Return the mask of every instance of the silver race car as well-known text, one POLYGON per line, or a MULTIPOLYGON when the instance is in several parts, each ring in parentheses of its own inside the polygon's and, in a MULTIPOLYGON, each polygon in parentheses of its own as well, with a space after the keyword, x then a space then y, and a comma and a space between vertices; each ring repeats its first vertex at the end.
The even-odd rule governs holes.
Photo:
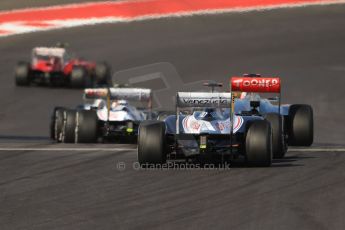
POLYGON ((95 89, 84 89, 84 99, 88 101, 74 109, 67 109, 60 107, 55 108, 52 118, 51 127, 51 138, 59 142, 72 143, 94 143, 100 141, 122 142, 125 141, 136 141, 137 137, 139 123, 151 118, 151 90, 138 88, 99 88, 95 89), (140 108, 130 104, 129 102, 136 102, 141 105, 145 104, 145 107, 140 108))

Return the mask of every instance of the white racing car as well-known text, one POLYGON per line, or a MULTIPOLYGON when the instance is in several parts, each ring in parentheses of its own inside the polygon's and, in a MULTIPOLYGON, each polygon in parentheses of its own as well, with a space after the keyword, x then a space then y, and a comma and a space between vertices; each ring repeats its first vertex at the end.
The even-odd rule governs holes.
POLYGON ((58 142, 73 143, 94 143, 101 140, 104 141, 121 142, 126 141, 136 141, 137 137, 138 129, 139 124, 143 121, 151 118, 152 112, 151 103, 152 95, 150 89, 134 88, 99 88, 95 89, 84 89, 84 98, 90 102, 77 107, 77 109, 68 109, 60 107, 56 107, 53 113, 51 125, 51 138, 58 142), (129 102, 135 102, 146 106, 141 108, 129 104, 129 102))

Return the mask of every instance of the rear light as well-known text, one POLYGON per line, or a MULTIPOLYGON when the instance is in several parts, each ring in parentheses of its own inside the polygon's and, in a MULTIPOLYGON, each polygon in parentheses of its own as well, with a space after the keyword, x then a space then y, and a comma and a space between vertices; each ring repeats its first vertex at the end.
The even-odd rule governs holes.
POLYGON ((207 147, 207 136, 200 136, 200 146, 199 144, 200 149, 206 149, 207 147))
POLYGON ((132 133, 133 131, 133 122, 127 122, 127 127, 126 131, 129 133, 132 133))

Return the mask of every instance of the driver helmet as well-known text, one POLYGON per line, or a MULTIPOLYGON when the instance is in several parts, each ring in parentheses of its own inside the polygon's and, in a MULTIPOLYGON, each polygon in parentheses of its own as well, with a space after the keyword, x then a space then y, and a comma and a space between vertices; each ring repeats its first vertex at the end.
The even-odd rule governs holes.
POLYGON ((111 107, 110 106, 111 110, 123 110, 127 105, 128 107, 128 102, 125 100, 114 100, 113 102, 112 100, 111 107))
POLYGON ((208 108, 204 109, 204 111, 200 113, 199 118, 202 120, 210 121, 214 120, 218 118, 218 115, 216 109, 212 108, 208 108))
POLYGON ((128 102, 125 100, 119 100, 118 103, 118 105, 124 106, 128 106, 128 102))

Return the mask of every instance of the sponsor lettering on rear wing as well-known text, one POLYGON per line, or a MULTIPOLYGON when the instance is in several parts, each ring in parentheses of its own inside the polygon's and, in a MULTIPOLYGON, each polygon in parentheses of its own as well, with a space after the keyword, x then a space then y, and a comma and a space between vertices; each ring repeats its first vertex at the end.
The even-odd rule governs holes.
POLYGON ((280 78, 276 77, 232 77, 230 83, 230 85, 231 91, 244 92, 266 93, 280 93, 281 89, 281 85, 280 78))
MULTIPOLYGON (((246 74, 242 77, 232 77, 230 81, 230 90, 233 95, 231 109, 233 115, 234 111, 234 105, 236 94, 235 92, 241 92, 243 93, 241 94, 251 93, 276 93, 280 95, 274 100, 279 102, 278 103, 278 110, 280 114, 281 100, 281 82, 279 77, 262 77, 258 74, 246 74)), ((242 95, 241 96, 240 98, 242 99, 242 95)), ((260 105, 260 103, 257 104, 260 105)))
POLYGON ((176 98, 177 107, 181 108, 194 107, 214 107, 229 108, 231 104, 231 95, 230 93, 218 92, 178 92, 176 98))
POLYGON ((143 102, 146 101, 151 101, 151 89, 135 88, 90 88, 84 90, 84 98, 87 99, 105 99, 118 100, 139 101, 143 102))

